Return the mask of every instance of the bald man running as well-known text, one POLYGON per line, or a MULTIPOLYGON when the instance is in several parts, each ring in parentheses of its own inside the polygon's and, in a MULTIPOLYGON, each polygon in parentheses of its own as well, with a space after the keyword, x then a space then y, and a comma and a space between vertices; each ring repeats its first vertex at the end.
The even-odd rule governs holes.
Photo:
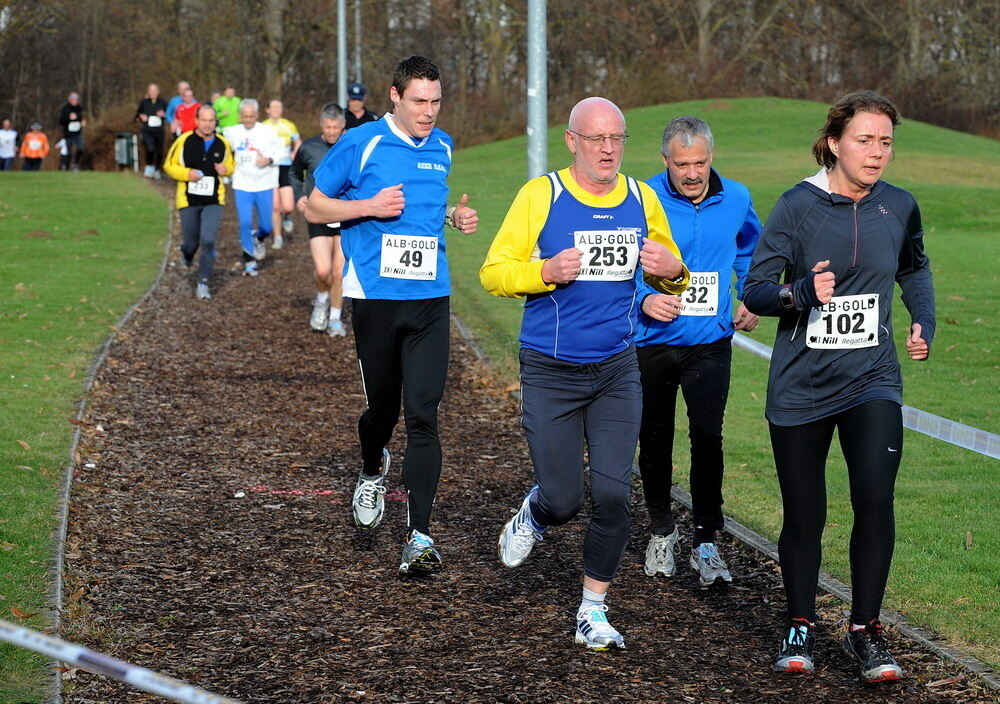
POLYGON ((523 420, 536 480, 514 517, 502 529, 498 545, 499 558, 508 568, 522 564, 546 529, 569 522, 584 502, 584 445, 589 453, 592 513, 583 548, 583 598, 577 613, 576 642, 596 651, 624 647, 624 637, 607 622, 605 595, 619 567, 630 533, 629 488, 641 417, 641 385, 633 337, 637 324, 637 289, 642 277, 659 292, 678 295, 686 287, 689 274, 674 243, 662 205, 649 186, 618 173, 627 137, 624 116, 614 103, 594 96, 577 103, 570 115, 564 142, 573 156, 572 166, 531 180, 519 191, 491 247, 480 273, 482 285, 493 295, 508 297, 526 296, 520 339, 520 363, 523 420))

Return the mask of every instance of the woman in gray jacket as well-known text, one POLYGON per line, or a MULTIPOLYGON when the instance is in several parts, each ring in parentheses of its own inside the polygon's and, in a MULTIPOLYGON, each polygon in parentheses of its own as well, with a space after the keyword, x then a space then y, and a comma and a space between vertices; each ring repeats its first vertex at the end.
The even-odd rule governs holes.
POLYGON ((774 665, 777 670, 807 672, 813 669, 815 594, 821 558, 821 538, 826 519, 825 464, 835 428, 848 468, 854 522, 850 547, 852 578, 852 613, 843 649, 859 662, 862 680, 876 682, 898 679, 903 671, 888 651, 878 619, 894 546, 893 492, 902 449, 902 381, 892 333, 891 303, 897 282, 912 322, 904 344, 911 360, 926 360, 935 327, 935 306, 929 262, 923 250, 923 233, 918 206, 911 194, 880 179, 892 156, 894 127, 900 123, 897 109, 889 100, 868 90, 845 95, 832 107, 813 151, 822 169, 782 195, 772 211, 754 253, 743 302, 754 314, 780 317, 770 369, 766 410, 785 515, 778 549, 788 603, 788 628, 774 665))

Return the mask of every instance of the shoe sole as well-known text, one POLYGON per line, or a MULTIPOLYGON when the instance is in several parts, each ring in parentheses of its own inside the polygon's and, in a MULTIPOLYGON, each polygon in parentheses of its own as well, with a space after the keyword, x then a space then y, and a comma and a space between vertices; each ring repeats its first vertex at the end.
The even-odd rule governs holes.
POLYGON ((414 575, 423 576, 431 574, 441 569, 441 561, 438 557, 433 557, 426 559, 422 556, 410 563, 401 563, 399 570, 400 575, 414 575))
MULTIPOLYGON (((895 681, 902 678, 902 670, 898 665, 895 667, 889 666, 885 666, 880 670, 865 672, 861 670, 860 677, 862 682, 866 684, 875 684, 895 681), (875 674, 870 674, 875 671, 875 674)), ((841 649, 848 657, 856 663, 860 664, 860 660, 851 648, 842 641, 841 649)))
POLYGON ((773 670, 781 672, 798 673, 811 673, 814 669, 814 664, 804 660, 798 659, 786 660, 783 664, 775 663, 772 667, 773 670))
POLYGON ((322 332, 326 331, 327 327, 327 325, 325 322, 322 326, 316 327, 311 321, 310 324, 310 329, 316 332, 322 332))
POLYGON ((624 644, 620 645, 616 643, 602 644, 591 644, 584 636, 579 633, 576 633, 575 638, 575 644, 584 645, 589 650, 595 652, 604 652, 616 650, 624 650, 625 648, 624 644))

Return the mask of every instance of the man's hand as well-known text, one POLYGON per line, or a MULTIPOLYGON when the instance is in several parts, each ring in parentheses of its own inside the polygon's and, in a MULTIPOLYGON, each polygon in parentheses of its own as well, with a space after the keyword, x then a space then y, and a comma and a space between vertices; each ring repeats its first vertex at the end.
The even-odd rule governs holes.
POLYGON ((382 219, 396 217, 402 213, 405 206, 405 200, 401 183, 394 186, 385 187, 372 198, 367 200, 364 216, 382 219))
POLYGON ((824 271, 830 264, 830 260, 824 260, 815 264, 811 271, 816 272, 816 275, 813 280, 817 299, 823 304, 829 303, 833 296, 836 284, 834 272, 824 271))
POLYGON ((303 196, 299 198, 296 204, 297 210, 301 213, 305 213, 306 204, 308 201, 308 196, 303 196))
POLYGON ((664 322, 671 322, 679 316, 681 311, 682 305, 680 296, 663 294, 653 294, 646 296, 642 303, 642 309, 645 314, 654 319, 664 322))
POLYGON ((906 340, 906 350, 911 360, 920 361, 927 359, 929 352, 929 347, 926 341, 921 337, 922 325, 918 323, 913 323, 910 329, 910 333, 906 340))
POLYGON ((264 155, 259 153, 256 159, 256 165, 263 168, 268 166, 273 162, 270 158, 264 155))
POLYGON ((472 234, 477 231, 479 218, 477 212, 468 206, 469 197, 467 194, 463 194, 454 210, 452 214, 452 221, 456 229, 465 234, 472 234))
POLYGON ((220 162, 213 164, 215 170, 218 175, 223 176, 227 175, 227 170, 225 164, 220 162))
POLYGON ((200 170, 190 169, 188 173, 188 180, 196 182, 202 178, 203 174, 200 170))
POLYGON ((145 123, 148 122, 148 116, 144 114, 140 114, 139 117, 141 122, 145 123))
POLYGON ((579 276, 583 252, 575 248, 566 248, 553 257, 544 262, 541 273, 543 281, 550 284, 563 284, 570 283, 579 276))
POLYGON ((639 255, 639 260, 645 273, 658 277, 670 279, 677 277, 682 271, 681 263, 665 246, 648 238, 644 238, 644 243, 639 255))
POLYGON ((740 331, 745 331, 749 332, 757 327, 759 320, 758 316, 748 311, 744 304, 741 302, 735 314, 733 322, 735 330, 740 331))

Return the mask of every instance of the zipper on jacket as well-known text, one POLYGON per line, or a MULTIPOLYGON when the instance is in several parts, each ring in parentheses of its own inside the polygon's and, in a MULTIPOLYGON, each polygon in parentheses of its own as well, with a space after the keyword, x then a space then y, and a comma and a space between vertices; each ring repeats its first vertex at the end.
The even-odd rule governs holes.
POLYGON ((851 269, 855 268, 857 264, 859 245, 859 236, 858 213, 858 205, 856 201, 853 204, 854 228, 854 245, 851 269))

